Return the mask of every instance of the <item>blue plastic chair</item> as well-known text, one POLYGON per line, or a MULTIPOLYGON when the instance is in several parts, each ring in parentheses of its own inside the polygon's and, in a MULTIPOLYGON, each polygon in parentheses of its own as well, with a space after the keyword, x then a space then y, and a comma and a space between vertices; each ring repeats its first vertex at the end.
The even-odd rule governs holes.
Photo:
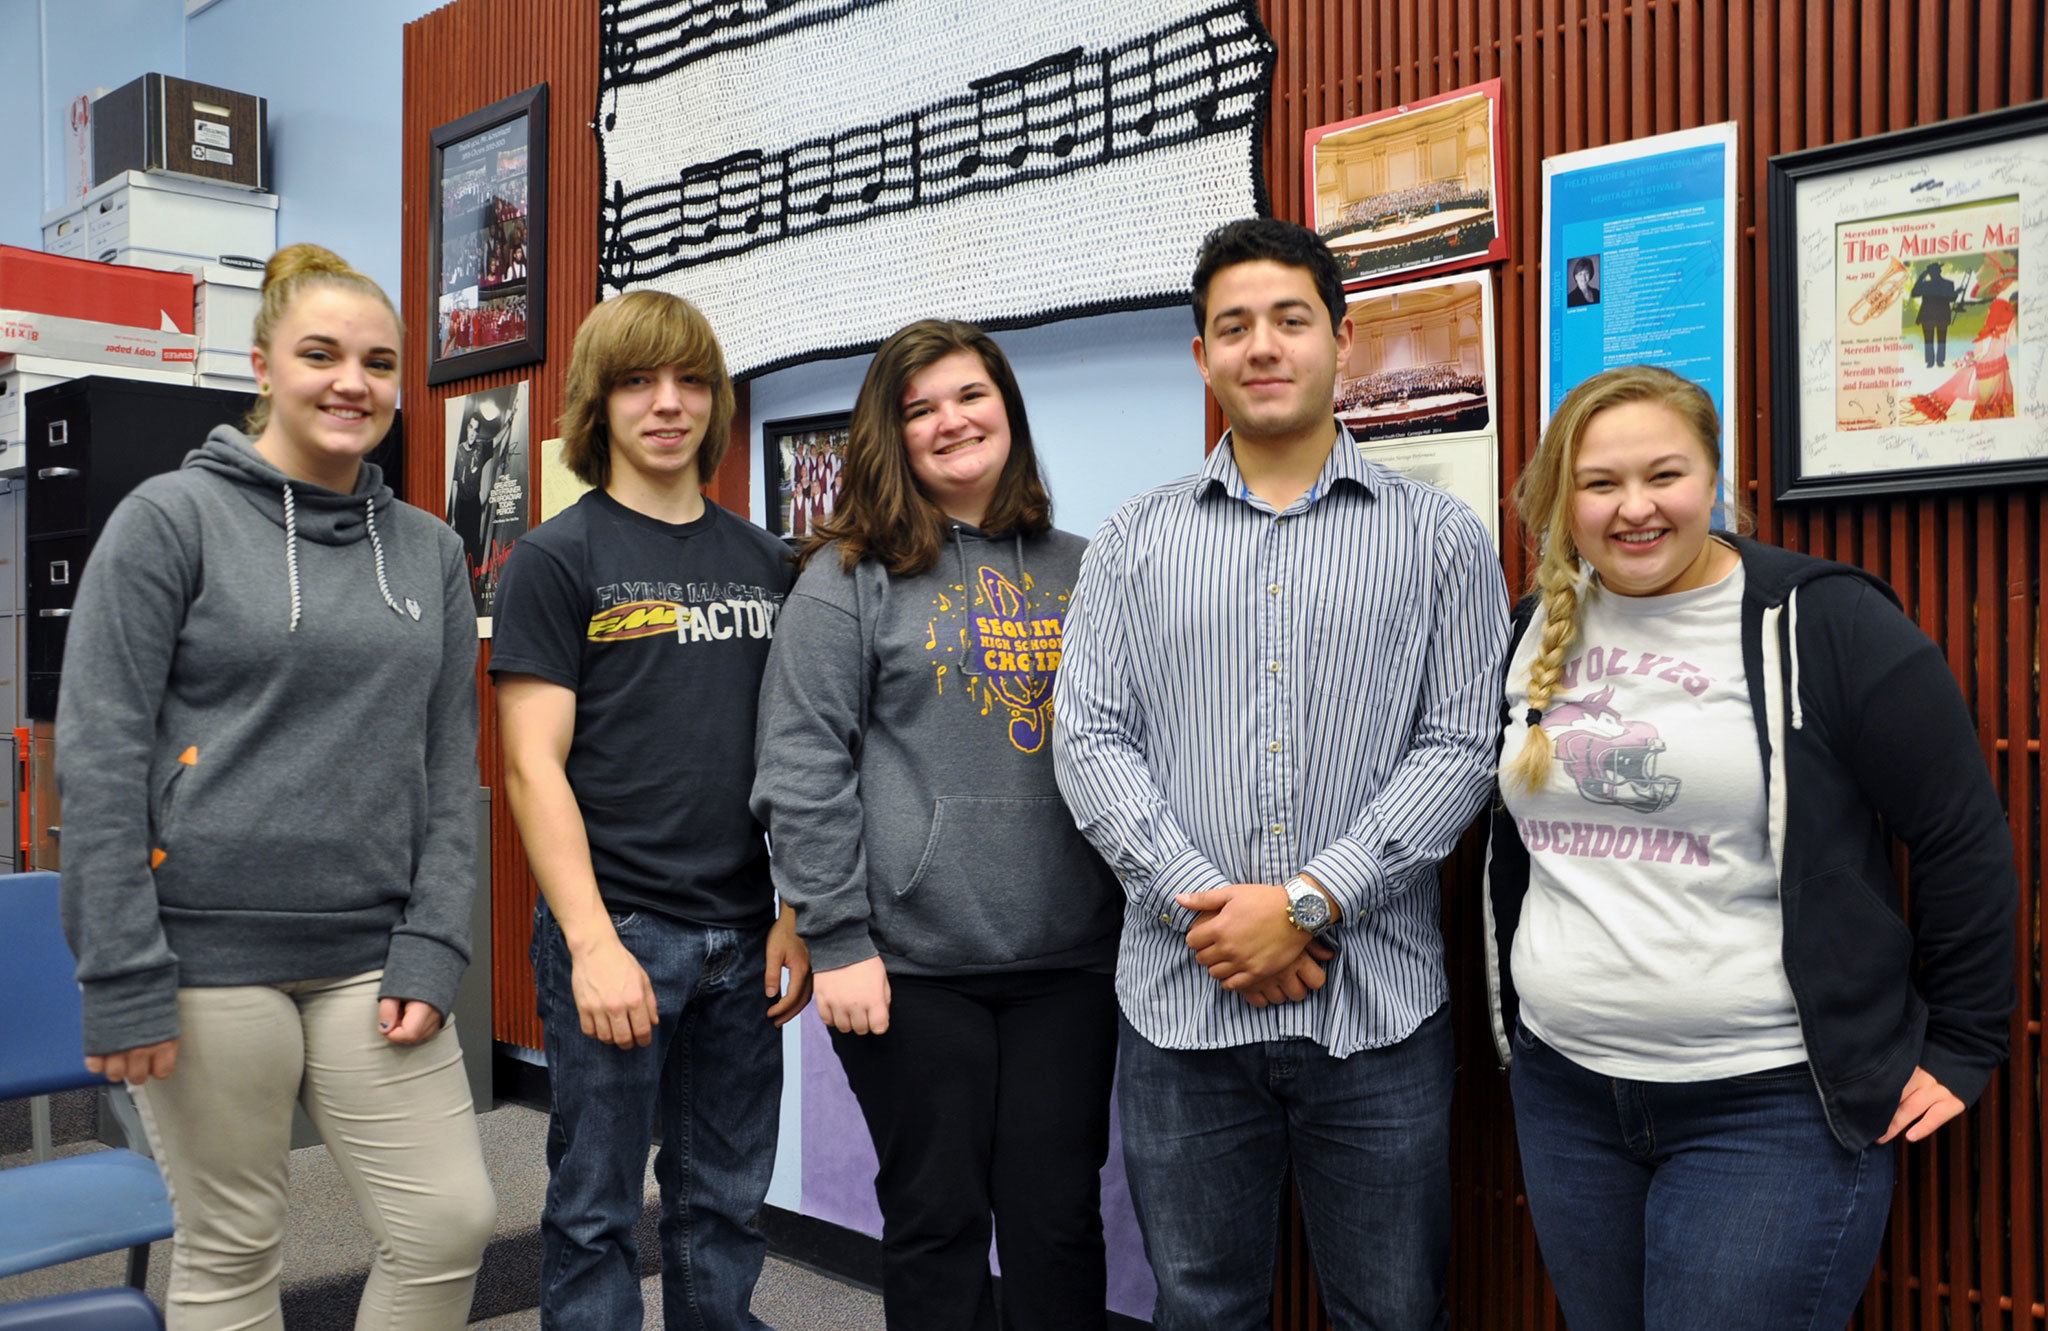
POLYGON ((0 1331, 163 1331, 164 1321, 155 1306, 138 1289, 114 1288, 54 1296, 0 1307, 0 1331))
MULTIPOLYGON (((165 1185, 154 1161, 130 1150, 111 1149, 0 1170, 0 1277, 125 1248, 129 1249, 128 1282, 139 1289, 146 1281, 149 1243, 172 1235, 172 1213, 165 1185)), ((84 1067, 81 1004, 74 959, 60 927, 58 874, 36 872, 0 876, 0 936, 6 951, 0 977, 0 1101, 105 1084, 84 1067)))

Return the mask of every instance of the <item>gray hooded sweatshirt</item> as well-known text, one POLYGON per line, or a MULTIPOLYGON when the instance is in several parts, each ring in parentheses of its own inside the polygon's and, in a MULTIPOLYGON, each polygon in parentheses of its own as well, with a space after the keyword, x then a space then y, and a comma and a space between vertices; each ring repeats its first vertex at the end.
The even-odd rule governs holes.
POLYGON ((1056 967, 1113 969, 1124 898, 1112 875, 1078 831, 1055 785, 1051 759, 1052 687, 1058 669, 1064 620, 1085 540, 1060 531, 1019 539, 955 525, 935 567, 922 575, 893 577, 871 558, 844 572, 836 544, 816 553, 785 602, 763 683, 753 808, 769 832, 776 889, 793 906, 816 969, 834 970, 880 954, 891 973, 939 975, 1056 967))
POLYGON ((69 632, 57 721, 57 769, 63 801, 63 915, 83 988, 87 1052, 112 1053, 177 1035, 176 990, 384 972, 380 993, 449 1010, 467 955, 475 844, 475 619, 461 539, 436 518, 395 500, 375 465, 365 464, 350 496, 291 480, 256 453, 242 433, 223 425, 176 472, 148 479, 116 508, 86 567, 69 632))

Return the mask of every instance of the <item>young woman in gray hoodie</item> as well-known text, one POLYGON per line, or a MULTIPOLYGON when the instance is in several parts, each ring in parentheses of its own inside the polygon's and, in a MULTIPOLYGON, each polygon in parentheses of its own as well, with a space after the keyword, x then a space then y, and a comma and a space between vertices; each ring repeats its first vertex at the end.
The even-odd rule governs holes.
POLYGON ((1012 1329, 1104 1326, 1105 1268, 1097 1178, 1107 1152, 1109 1095, 1117 1032, 1113 974, 1122 895, 1105 866, 1078 833, 1054 783, 1049 732, 1065 615, 1085 541, 1054 529, 1021 398, 1007 360, 985 333, 963 324, 923 320, 896 333, 878 349, 855 406, 842 495, 802 554, 803 570, 782 611, 763 686, 754 809, 770 832, 774 879, 812 953, 817 1002, 877 1148, 887 1325, 897 1329, 995 1326, 988 1257, 991 1217, 1004 1276, 1003 1323, 1012 1329))
POLYGON ((172 1197, 176 1227, 167 1308, 170 1328, 281 1328, 278 1285, 293 1102, 302 1102, 352 1190, 378 1246, 358 1324, 419 1330, 462 1326, 495 1212, 454 1030, 444 1022, 468 956, 476 789, 473 613, 461 539, 435 517, 396 501, 366 457, 393 421, 401 342, 398 316, 380 287, 327 250, 298 244, 269 261, 252 357, 261 393, 246 434, 222 425, 174 472, 147 480, 115 509, 84 574, 68 639, 58 718, 58 772, 65 806, 64 923, 79 963, 89 1067, 132 1087, 172 1197))

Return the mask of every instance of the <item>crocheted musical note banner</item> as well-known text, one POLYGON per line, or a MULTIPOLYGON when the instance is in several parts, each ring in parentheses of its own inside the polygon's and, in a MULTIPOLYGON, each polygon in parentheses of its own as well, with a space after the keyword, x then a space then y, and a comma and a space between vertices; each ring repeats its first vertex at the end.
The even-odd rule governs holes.
POLYGON ((911 319, 940 315, 1006 328, 1084 313, 1182 303, 1200 238, 1218 223, 1266 210, 1260 149, 1275 50, 1252 0, 1122 0, 789 0, 605 0, 601 7, 601 287, 605 294, 648 286, 688 297, 711 317, 736 377, 869 347, 911 319))

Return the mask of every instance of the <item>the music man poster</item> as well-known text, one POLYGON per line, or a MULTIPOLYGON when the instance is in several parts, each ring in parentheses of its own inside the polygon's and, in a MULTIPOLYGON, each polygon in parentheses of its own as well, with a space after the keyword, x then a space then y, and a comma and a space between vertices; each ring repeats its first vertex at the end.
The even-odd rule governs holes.
POLYGON ((530 487, 528 433, 529 384, 523 382, 451 398, 446 401, 445 455, 447 462, 446 519, 462 538, 467 556, 480 636, 490 636, 496 585, 510 548, 528 529, 530 487))
POLYGON ((2016 194, 1836 224, 1834 245, 1835 413, 1836 429, 1928 428, 2015 417, 2017 404, 2012 375, 2005 371, 2007 349, 2017 336, 2016 292, 2021 258, 2021 207, 2016 194))

